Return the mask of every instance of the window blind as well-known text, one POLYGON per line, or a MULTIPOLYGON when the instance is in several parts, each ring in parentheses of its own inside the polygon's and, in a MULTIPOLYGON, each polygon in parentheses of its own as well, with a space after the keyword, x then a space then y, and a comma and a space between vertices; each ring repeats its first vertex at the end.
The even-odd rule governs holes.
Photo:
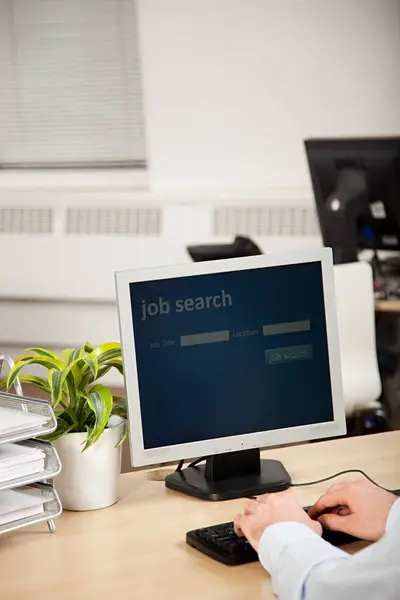
POLYGON ((0 0, 0 166, 71 166, 122 165, 143 166, 145 161, 144 129, 134 0, 0 0))

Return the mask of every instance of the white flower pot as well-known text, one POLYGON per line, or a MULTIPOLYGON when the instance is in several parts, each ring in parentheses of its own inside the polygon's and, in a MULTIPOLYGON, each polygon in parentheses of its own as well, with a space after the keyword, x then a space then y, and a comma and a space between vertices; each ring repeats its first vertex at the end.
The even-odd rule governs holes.
POLYGON ((123 435, 124 423, 120 418, 118 424, 105 430, 98 440, 89 448, 82 453, 83 444, 87 438, 87 433, 70 433, 63 436, 53 443, 59 455, 62 465, 61 473, 55 479, 54 483, 64 509, 75 511, 86 511, 104 508, 116 503, 118 499, 118 483, 121 470, 121 447, 114 448, 123 435))

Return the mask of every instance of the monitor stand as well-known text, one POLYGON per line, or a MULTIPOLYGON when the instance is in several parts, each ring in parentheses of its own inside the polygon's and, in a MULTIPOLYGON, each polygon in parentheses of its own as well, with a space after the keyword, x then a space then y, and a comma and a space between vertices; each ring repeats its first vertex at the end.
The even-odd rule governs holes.
POLYGON ((167 488, 204 500, 226 500, 238 498, 251 497, 267 493, 284 491, 291 486, 291 478, 281 462, 274 460, 260 460, 260 449, 242 451, 216 455, 207 458, 205 465, 192 466, 173 473, 164 480, 167 488))
POLYGON ((321 213, 323 215, 321 224, 325 245, 332 248, 334 264, 358 262, 358 220, 362 214, 369 211, 369 202, 367 182, 367 175, 362 169, 356 166, 352 167, 347 166, 338 171, 337 188, 327 199, 321 213))

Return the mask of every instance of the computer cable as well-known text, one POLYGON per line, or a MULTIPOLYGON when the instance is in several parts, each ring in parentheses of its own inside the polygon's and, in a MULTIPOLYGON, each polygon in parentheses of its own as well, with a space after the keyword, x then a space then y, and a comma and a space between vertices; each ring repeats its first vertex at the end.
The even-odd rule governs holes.
MULTIPOLYGON (((184 459, 183 459, 181 460, 180 460, 178 465, 175 471, 176 472, 182 471, 182 470, 184 463, 184 459)), ((190 464, 189 466, 191 466, 190 464)))
MULTIPOLYGON (((360 474, 364 477, 374 485, 381 489, 388 492, 393 493, 393 491, 379 484, 375 481, 366 473, 363 470, 354 468, 341 471, 323 478, 306 482, 292 483, 290 487, 303 487, 315 485, 331 480, 343 475, 348 474, 360 474)), ((200 457, 188 465, 188 469, 196 466, 200 463, 207 459, 207 457, 200 457)), ((181 460, 176 470, 181 472, 184 460, 181 460)))
POLYGON ((189 469, 190 467, 194 467, 196 466, 200 463, 206 460, 207 460, 208 457, 200 457, 188 465, 189 469))
POLYGON ((347 469, 331 475, 321 479, 315 480, 308 482, 292 483, 290 487, 301 487, 315 485, 325 482, 346 474, 355 473, 363 475, 364 477, 374 485, 383 490, 388 492, 393 493, 393 490, 388 489, 374 481, 374 480, 361 469, 347 469))
MULTIPOLYGON (((206 460, 207 460, 208 457, 205 456, 197 459, 189 464, 187 467, 188 468, 194 467, 198 465, 200 463, 206 460)), ((182 471, 184 463, 184 459, 183 459, 181 460, 180 460, 175 471, 176 472, 182 471)))

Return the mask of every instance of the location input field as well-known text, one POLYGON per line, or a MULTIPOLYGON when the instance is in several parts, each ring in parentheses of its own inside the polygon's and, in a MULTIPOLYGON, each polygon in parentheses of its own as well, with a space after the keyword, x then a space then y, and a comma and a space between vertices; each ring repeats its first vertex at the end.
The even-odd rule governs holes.
POLYGON ((263 326, 263 336, 269 336, 301 332, 310 331, 311 328, 310 323, 310 319, 306 320, 298 321, 272 324, 263 326))
POLYGON ((181 346, 192 346, 196 345, 216 343, 230 341, 230 330, 221 330, 219 331, 209 332, 205 333, 181 336, 181 346))

